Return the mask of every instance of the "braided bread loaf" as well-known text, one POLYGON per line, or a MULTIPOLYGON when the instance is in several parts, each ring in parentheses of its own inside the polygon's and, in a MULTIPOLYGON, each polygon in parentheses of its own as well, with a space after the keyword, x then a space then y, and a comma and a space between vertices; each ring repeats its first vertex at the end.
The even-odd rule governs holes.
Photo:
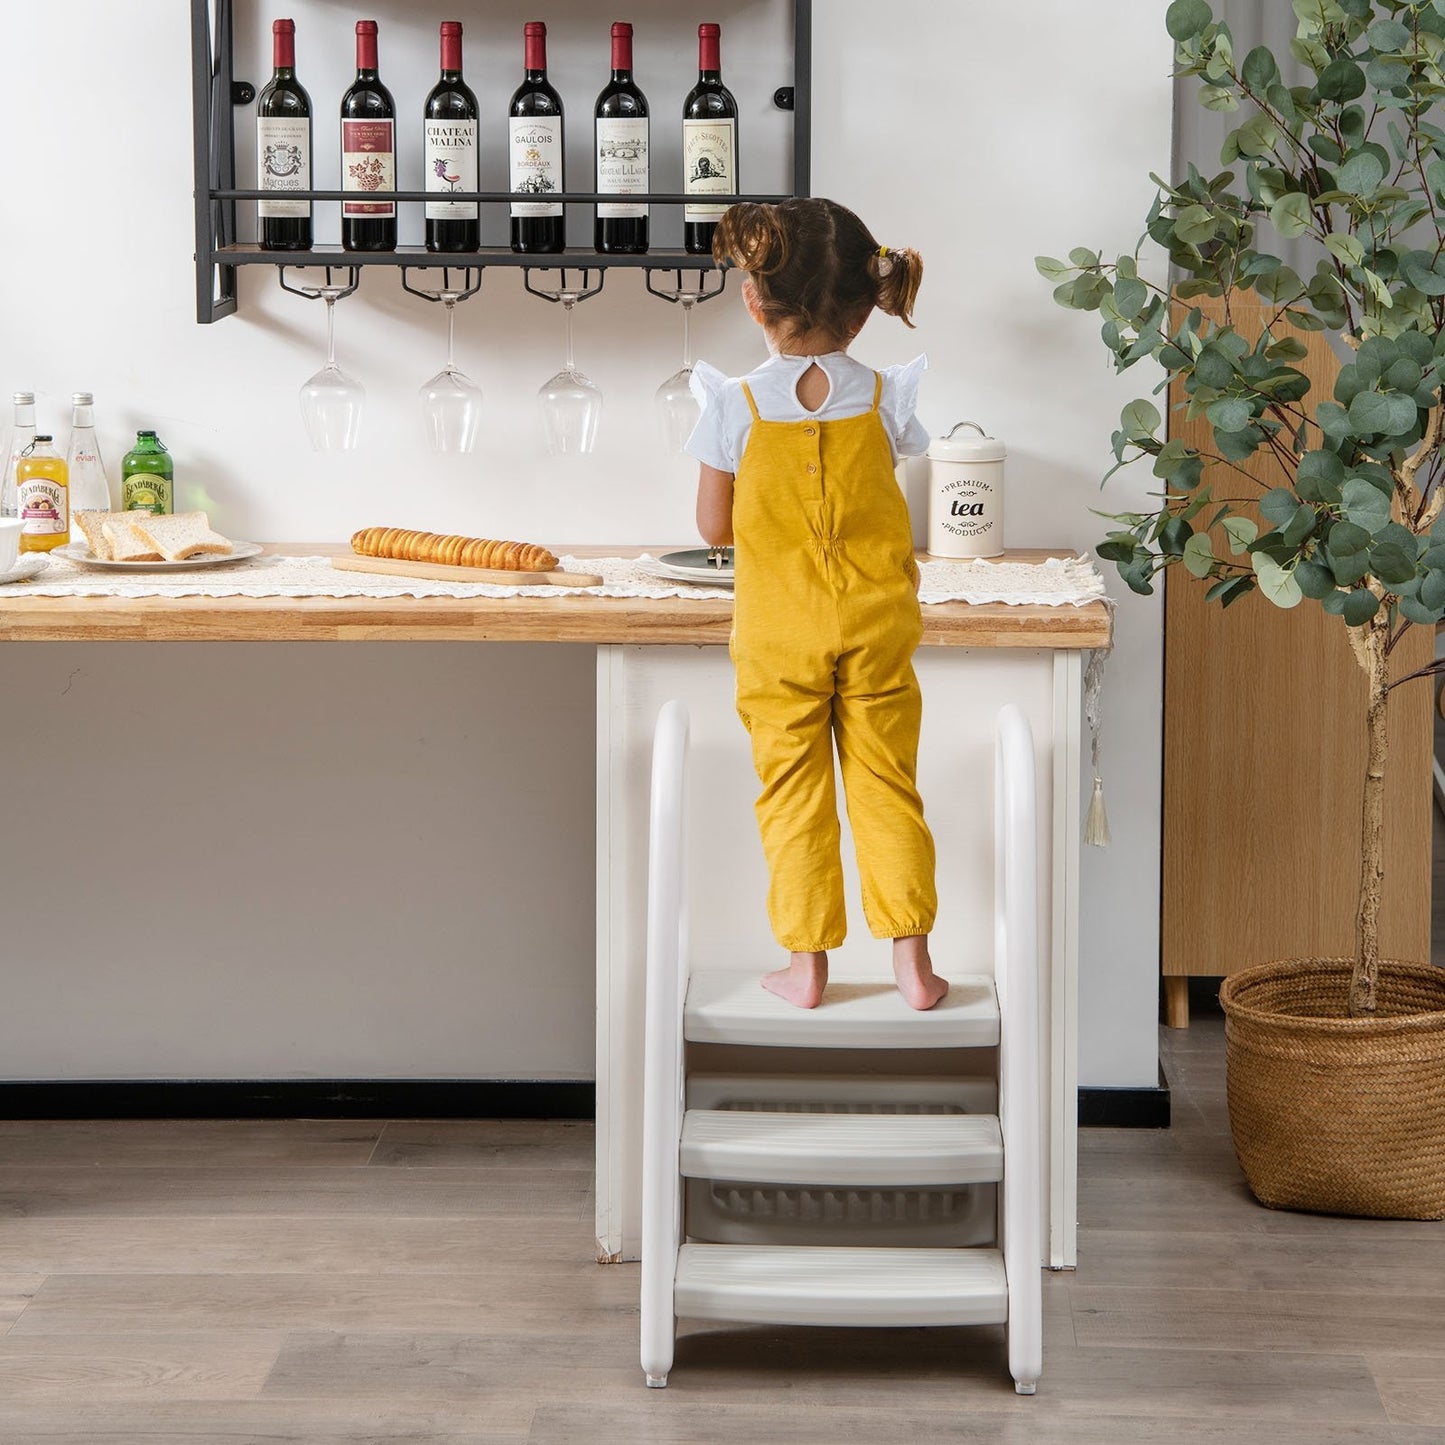
POLYGON ((356 554, 447 565, 522 571, 548 571, 558 566, 558 557, 536 544, 501 541, 394 528, 373 527, 358 531, 351 539, 351 547, 356 554))

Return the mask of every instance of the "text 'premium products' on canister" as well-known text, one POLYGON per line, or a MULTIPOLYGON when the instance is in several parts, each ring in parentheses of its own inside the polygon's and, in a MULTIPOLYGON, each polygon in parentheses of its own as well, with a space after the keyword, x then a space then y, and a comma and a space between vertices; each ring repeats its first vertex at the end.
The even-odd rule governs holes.
POLYGON ((932 440, 927 452, 930 470, 928 552, 934 556, 968 558, 998 556, 1004 551, 1003 526, 1003 479, 1006 450, 1003 442, 987 435, 975 422, 960 422, 943 437, 932 440), (967 427, 978 435, 955 435, 967 427))

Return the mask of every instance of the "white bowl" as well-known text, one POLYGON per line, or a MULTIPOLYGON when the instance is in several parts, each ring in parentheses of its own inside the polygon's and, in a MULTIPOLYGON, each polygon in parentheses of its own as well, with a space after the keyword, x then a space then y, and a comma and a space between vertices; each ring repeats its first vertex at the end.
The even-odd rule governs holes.
POLYGON ((19 544, 23 522, 17 518, 0 518, 0 576, 14 569, 18 562, 19 544))

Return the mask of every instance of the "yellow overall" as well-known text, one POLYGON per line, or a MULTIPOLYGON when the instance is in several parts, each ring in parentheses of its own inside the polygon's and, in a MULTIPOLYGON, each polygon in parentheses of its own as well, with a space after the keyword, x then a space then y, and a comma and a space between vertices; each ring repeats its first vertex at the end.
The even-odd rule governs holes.
POLYGON ((770 873, 769 915, 776 938, 789 952, 823 951, 841 945, 846 929, 832 742, 836 744, 860 873, 865 917, 876 938, 930 933, 936 913, 935 854, 915 780, 922 699, 911 661, 922 631, 909 519, 878 407, 883 381, 877 377, 872 411, 848 418, 775 422, 761 418, 750 389, 742 386, 754 419, 735 479, 733 503, 735 606, 732 651, 737 674, 737 709, 751 736, 754 764, 763 788, 755 808, 770 873))

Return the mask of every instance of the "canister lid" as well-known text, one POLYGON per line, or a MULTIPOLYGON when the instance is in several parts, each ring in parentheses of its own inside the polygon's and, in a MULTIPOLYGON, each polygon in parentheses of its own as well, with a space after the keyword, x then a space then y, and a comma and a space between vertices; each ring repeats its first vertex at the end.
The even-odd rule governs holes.
POLYGON ((978 424, 971 422, 956 423, 942 438, 934 438, 928 447, 927 456, 935 460, 966 462, 999 461, 1006 457, 1006 448, 1003 441, 988 436, 978 424), (964 428, 971 428, 977 435, 954 435, 964 428))

